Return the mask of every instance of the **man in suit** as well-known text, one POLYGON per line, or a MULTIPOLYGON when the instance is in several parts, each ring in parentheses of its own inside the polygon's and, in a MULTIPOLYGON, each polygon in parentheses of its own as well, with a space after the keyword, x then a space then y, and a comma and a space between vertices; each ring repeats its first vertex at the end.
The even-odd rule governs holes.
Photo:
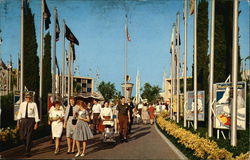
POLYGON ((31 156, 30 155, 32 140, 32 134, 34 129, 35 131, 38 127, 38 123, 40 120, 38 115, 38 110, 37 106, 35 102, 32 102, 32 94, 28 92, 25 95, 25 101, 20 104, 19 111, 17 117, 17 130, 19 130, 20 135, 20 139, 24 142, 26 154, 27 157, 31 156))

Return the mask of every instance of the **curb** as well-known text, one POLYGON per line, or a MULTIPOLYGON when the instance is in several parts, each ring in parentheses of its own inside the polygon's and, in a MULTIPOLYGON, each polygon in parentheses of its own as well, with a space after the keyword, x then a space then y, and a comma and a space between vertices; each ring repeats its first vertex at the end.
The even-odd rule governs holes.
MULTIPOLYGON (((24 146, 22 143, 22 145, 6 150, 7 151, 0 152, 0 159, 5 158, 9 157, 7 156, 15 152, 17 152, 23 150, 24 150, 24 146)), ((48 136, 35 140, 32 141, 33 145, 35 145, 48 141, 50 138, 50 136, 48 136)))
POLYGON ((162 138, 170 147, 174 152, 178 155, 179 159, 184 160, 188 160, 188 158, 174 145, 173 144, 170 140, 165 137, 165 134, 164 136, 162 132, 161 134, 161 132, 156 125, 156 123, 154 123, 154 126, 157 132, 162 138))

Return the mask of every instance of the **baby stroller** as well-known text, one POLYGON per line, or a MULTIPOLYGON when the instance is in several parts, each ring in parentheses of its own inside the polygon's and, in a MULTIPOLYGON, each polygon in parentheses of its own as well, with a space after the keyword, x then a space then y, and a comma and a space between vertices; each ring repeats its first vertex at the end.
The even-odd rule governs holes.
POLYGON ((104 137, 103 142, 110 142, 114 143, 116 142, 114 134, 114 121, 112 120, 104 120, 103 123, 104 127, 105 126, 103 134, 104 137))

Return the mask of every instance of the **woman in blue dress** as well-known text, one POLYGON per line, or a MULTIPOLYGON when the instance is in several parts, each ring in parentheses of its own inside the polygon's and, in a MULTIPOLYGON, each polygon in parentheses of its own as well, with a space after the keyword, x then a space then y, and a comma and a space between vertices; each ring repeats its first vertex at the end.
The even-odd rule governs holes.
POLYGON ((82 101, 79 101, 79 108, 77 120, 76 127, 73 134, 73 139, 76 140, 77 149, 78 151, 75 157, 82 156, 82 157, 85 156, 86 152, 86 150, 87 140, 93 138, 93 135, 90 128, 89 127, 88 123, 90 120, 88 112, 86 107, 86 103, 82 101), (81 155, 81 152, 81 141, 83 146, 82 153, 81 155))

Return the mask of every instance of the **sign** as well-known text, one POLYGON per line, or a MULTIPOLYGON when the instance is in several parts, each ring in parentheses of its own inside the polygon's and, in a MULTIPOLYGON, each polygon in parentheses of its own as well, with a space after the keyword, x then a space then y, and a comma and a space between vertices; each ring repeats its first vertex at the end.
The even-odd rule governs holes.
MULTIPOLYGON (((197 106, 198 112, 197 110, 198 116, 198 121, 204 121, 205 119, 205 92, 203 91, 198 91, 197 96, 197 106)), ((188 99, 186 111, 186 120, 193 121, 194 119, 194 92, 192 91, 188 91, 187 94, 187 99, 188 99)))
MULTIPOLYGON (((214 93, 216 101, 215 100, 214 109, 215 113, 213 123, 214 121, 214 128, 221 129, 229 129, 231 125, 231 111, 232 93, 233 92, 232 83, 216 83, 214 89, 215 87, 214 93)), ((244 82, 238 82, 237 87, 237 129, 240 130, 246 130, 246 83, 244 82)))

